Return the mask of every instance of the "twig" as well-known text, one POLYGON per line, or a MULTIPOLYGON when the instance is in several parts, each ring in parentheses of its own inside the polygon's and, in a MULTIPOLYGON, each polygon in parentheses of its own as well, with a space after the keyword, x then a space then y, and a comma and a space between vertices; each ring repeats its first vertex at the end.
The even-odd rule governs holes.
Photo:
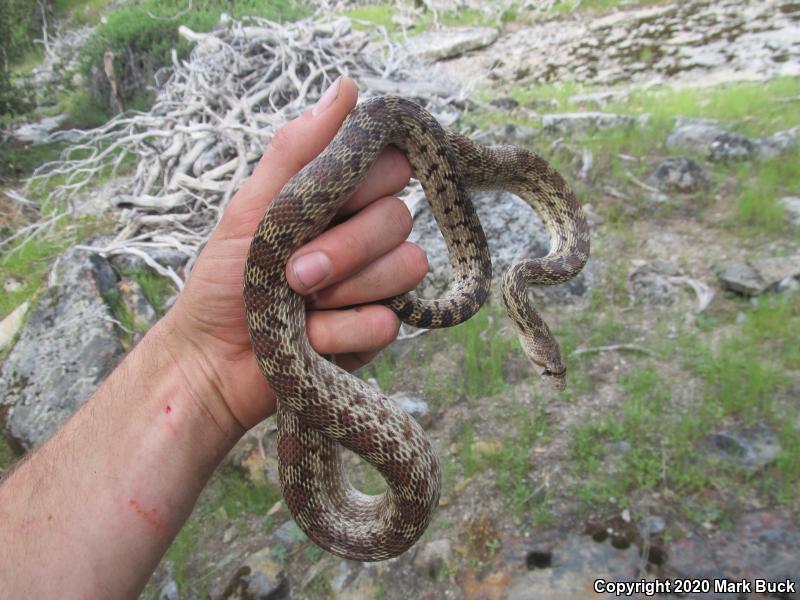
POLYGON ((631 351, 638 352, 652 356, 658 356, 657 354, 650 350, 639 345, 627 343, 617 344, 607 345, 577 349, 570 354, 574 356, 591 353, 610 351, 631 351))

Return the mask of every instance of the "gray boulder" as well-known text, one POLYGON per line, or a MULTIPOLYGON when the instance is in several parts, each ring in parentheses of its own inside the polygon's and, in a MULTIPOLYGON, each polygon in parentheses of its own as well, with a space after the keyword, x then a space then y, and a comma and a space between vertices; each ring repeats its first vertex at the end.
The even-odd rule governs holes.
MULTIPOLYGON (((523 200, 508 192, 481 192, 473 195, 473 201, 486 235, 492 256, 493 275, 494 281, 499 281, 508 267, 519 260, 547 255, 550 245, 550 238, 540 218, 523 200)), ((409 239, 423 248, 427 252, 429 263, 429 273, 417 290, 424 298, 440 298, 447 289, 453 277, 446 246, 427 202, 421 201, 415 213, 413 230, 409 239)), ((563 284, 552 286, 535 286, 531 288, 534 296, 551 301, 568 301, 584 295, 597 281, 596 269, 591 258, 585 268, 575 278, 563 284)))
POLYGON ((594 581, 601 577, 607 581, 624 581, 635 580, 638 575, 641 563, 638 549, 632 545, 624 549, 618 549, 608 542, 596 542, 588 535, 570 534, 564 540, 557 543, 550 551, 540 553, 539 560, 533 561, 535 568, 511 581, 505 597, 511 600, 547 600, 555 598, 616 598, 614 593, 593 593, 594 581))
POLYGON ((759 142, 741 134, 729 131, 721 127, 717 121, 708 119, 695 119, 679 117, 676 121, 673 129, 666 142, 666 147, 673 150, 682 149, 692 150, 701 154, 716 162, 720 162, 747 159, 754 157, 759 146, 759 142))
POLYGON ((728 264, 718 270, 717 277, 725 288, 747 295, 754 296, 775 288, 785 281, 800 276, 800 254, 782 257, 773 257, 728 264))
POLYGON ((488 46, 497 40, 499 33, 497 29, 486 27, 470 27, 466 28, 457 28, 439 31, 431 31, 422 33, 409 38, 407 42, 407 48, 411 53, 424 60, 435 61, 455 57, 470 51, 488 46))
POLYGON ((109 371, 117 364, 123 352, 111 314, 103 299, 104 295, 116 292, 117 276, 106 259, 73 248, 62 254, 57 261, 52 278, 56 281, 42 296, 32 311, 17 343, 7 357, 0 373, 0 404, 8 407, 6 427, 10 436, 28 450, 50 437, 60 425, 86 401, 109 371))
POLYGON ((800 126, 796 126, 790 129, 778 132, 769 136, 761 138, 757 150, 759 158, 766 159, 775 158, 799 146, 800 144, 800 126))

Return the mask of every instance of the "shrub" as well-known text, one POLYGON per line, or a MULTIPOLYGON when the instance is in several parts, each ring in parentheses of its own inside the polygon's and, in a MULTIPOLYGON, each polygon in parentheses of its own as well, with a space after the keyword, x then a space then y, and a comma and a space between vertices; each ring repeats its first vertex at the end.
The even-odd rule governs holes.
POLYGON ((254 15, 279 20, 299 17, 303 11, 293 0, 270 0, 266 2, 226 0, 196 0, 191 4, 192 10, 186 13, 187 0, 145 0, 124 7, 109 14, 105 23, 99 26, 81 52, 80 58, 81 72, 89 83, 90 103, 94 106, 103 106, 111 113, 116 106, 103 67, 104 54, 109 49, 114 55, 114 71, 125 103, 146 106, 151 103, 153 78, 158 69, 171 64, 171 49, 175 49, 179 58, 187 55, 191 45, 180 37, 177 32, 179 25, 184 25, 195 31, 210 31, 216 24, 222 11, 235 16, 254 15))

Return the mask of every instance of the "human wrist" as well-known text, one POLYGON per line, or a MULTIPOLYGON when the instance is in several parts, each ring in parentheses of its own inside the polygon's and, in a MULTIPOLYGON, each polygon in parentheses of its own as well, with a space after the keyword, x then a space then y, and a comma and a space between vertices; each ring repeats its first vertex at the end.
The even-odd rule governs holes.
POLYGON ((226 400, 225 387, 219 375, 219 368, 214 364, 209 351, 203 348, 202 340, 192 334, 187 325, 173 307, 148 333, 142 343, 152 344, 151 350, 162 353, 168 367, 173 373, 180 387, 179 395, 184 401, 188 408, 207 421, 217 433, 222 444, 235 444, 247 428, 237 418, 231 410, 226 400))

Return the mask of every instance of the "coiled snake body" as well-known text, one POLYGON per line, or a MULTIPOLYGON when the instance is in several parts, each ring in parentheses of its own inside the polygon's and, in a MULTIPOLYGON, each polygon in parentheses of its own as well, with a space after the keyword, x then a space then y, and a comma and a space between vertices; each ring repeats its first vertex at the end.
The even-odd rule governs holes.
POLYGON ((483 147, 460 135, 443 129, 428 112, 413 102, 395 96, 368 99, 353 110, 330 145, 286 184, 270 205, 253 238, 246 264, 244 294, 249 330, 257 362, 277 396, 279 471, 284 498, 297 523, 315 543, 335 554, 357 560, 380 560, 396 556, 410 547, 424 531, 439 500, 440 464, 419 424, 371 386, 313 352, 306 335, 304 299, 290 289, 285 278, 286 263, 293 252, 324 231, 345 201, 352 195, 383 148, 391 144, 403 151, 422 185, 448 247, 454 280, 446 297, 431 301, 409 293, 384 301, 406 323, 420 327, 444 327, 461 323, 476 313, 488 295, 491 279, 491 260, 485 236, 467 192, 474 189, 505 189, 518 195, 540 214, 551 236, 551 249, 547 257, 518 261, 503 277, 503 298, 511 318, 515 322, 524 351, 557 388, 564 388, 565 370, 556 341, 527 298, 529 284, 557 284, 572 278, 582 269, 589 255, 589 230, 580 206, 567 184, 541 157, 524 149, 509 146, 483 147), (350 486, 339 454, 339 444, 360 455, 380 471, 387 483, 387 492, 378 496, 367 496, 350 486))

